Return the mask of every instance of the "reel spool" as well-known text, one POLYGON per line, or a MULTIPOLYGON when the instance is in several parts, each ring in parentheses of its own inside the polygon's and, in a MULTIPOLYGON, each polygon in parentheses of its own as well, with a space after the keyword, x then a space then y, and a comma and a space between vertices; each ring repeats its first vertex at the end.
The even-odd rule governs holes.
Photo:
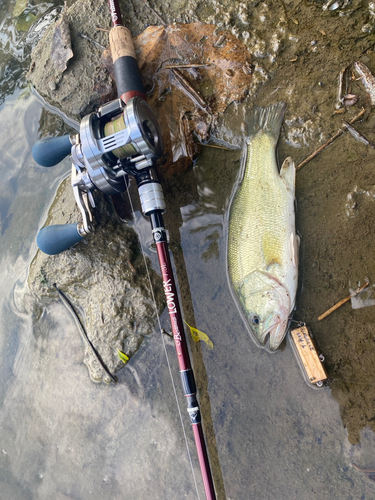
POLYGON ((93 231, 91 208, 95 207, 92 191, 97 189, 108 195, 124 192, 128 188, 128 174, 139 177, 141 172, 146 174, 138 185, 143 214, 147 215, 154 210, 165 211, 165 204, 162 190, 159 182, 151 177, 149 170, 155 160, 163 155, 163 143, 161 129, 151 109, 143 98, 137 96, 129 100, 126 105, 120 98, 102 106, 99 110, 84 117, 80 125, 79 135, 67 135, 62 137, 42 139, 34 145, 32 152, 35 161, 42 166, 49 167, 57 164, 70 154, 72 161, 71 181, 76 202, 82 215, 82 222, 77 224, 46 226, 38 233, 37 244, 41 251, 50 255, 54 255, 66 250, 93 231))

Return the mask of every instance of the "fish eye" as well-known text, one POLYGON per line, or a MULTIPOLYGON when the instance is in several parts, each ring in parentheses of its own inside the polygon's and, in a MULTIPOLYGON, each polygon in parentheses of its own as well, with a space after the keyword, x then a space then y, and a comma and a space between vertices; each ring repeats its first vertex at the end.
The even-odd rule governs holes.
POLYGON ((252 325, 256 326, 259 325, 260 321, 260 320, 259 316, 255 315, 252 315, 251 317, 251 321, 252 325))

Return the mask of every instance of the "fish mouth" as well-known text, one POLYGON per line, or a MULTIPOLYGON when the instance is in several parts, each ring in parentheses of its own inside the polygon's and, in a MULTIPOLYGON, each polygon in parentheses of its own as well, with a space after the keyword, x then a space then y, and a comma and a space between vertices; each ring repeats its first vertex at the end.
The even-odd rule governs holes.
POLYGON ((269 333, 269 347, 271 351, 274 351, 278 349, 278 348, 282 342, 286 334, 288 325, 288 319, 283 321, 282 321, 276 325, 275 326, 269 333))
POLYGON ((272 351, 276 351, 285 337, 287 330, 288 322, 288 318, 284 319, 278 316, 271 326, 265 327, 262 332, 255 332, 252 330, 255 337, 259 343, 263 346, 267 343, 267 338, 269 335, 269 349, 272 351))

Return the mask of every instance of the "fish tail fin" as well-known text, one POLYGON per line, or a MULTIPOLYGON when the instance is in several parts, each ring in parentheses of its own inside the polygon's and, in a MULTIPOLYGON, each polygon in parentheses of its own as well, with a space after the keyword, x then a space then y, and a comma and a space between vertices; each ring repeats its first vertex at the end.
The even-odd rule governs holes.
POLYGON ((279 137, 282 123, 286 106, 282 101, 271 105, 265 108, 259 107, 255 107, 250 117, 245 120, 249 137, 255 136, 260 132, 264 132, 273 138, 276 146, 279 137))

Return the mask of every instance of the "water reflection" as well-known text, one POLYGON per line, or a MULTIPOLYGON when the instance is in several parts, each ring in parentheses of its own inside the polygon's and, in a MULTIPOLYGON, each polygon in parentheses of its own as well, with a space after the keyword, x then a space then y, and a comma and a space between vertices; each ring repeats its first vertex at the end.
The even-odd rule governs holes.
POLYGON ((200 238, 200 246, 202 250, 201 257, 206 261, 211 258, 219 259, 220 247, 219 241, 222 233, 224 221, 224 215, 239 169, 241 154, 241 150, 229 150, 206 146, 201 153, 199 160, 194 169, 195 182, 197 186, 197 197, 194 203, 183 208, 183 217, 184 223, 189 223, 191 236, 200 238), (217 166, 214 170, 211 165, 217 166))
POLYGON ((14 1, 2 2, 0 9, 0 106, 4 101, 6 96, 14 93, 17 89, 21 89, 26 87, 25 71, 29 64, 29 58, 31 51, 46 29, 56 17, 61 9, 61 2, 58 0, 54 2, 36 2, 34 5, 28 6, 17 16, 13 15, 16 2, 14 1), (56 7, 59 3, 60 7, 56 7))

